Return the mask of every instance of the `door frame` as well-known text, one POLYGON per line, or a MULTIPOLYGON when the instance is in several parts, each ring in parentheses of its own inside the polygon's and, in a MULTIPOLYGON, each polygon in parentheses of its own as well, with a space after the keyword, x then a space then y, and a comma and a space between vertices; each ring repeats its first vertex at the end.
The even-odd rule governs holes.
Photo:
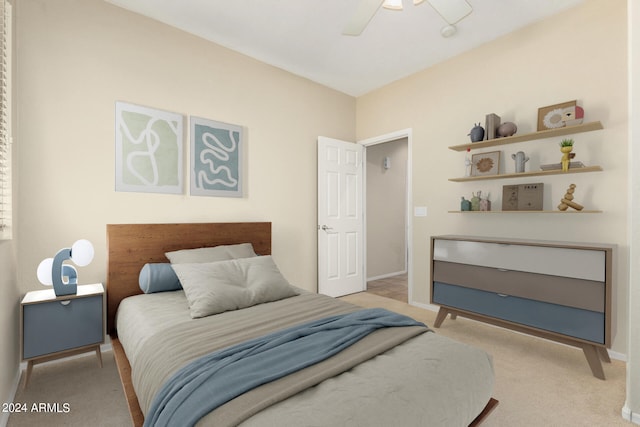
POLYGON ((367 187, 366 188, 367 164, 366 158, 367 152, 367 147, 393 141, 400 139, 407 138, 407 160, 406 209, 405 213, 406 217, 406 227, 405 231, 406 235, 407 252, 406 256, 407 270, 408 294, 408 303, 413 305, 413 217, 411 208, 413 204, 412 197, 412 128, 407 128, 386 134, 365 139, 357 142, 365 147, 363 158, 363 171, 364 175, 363 184, 363 201, 364 223, 364 231, 363 236, 364 242, 364 276, 366 288, 367 256, 367 211, 366 207, 367 187))

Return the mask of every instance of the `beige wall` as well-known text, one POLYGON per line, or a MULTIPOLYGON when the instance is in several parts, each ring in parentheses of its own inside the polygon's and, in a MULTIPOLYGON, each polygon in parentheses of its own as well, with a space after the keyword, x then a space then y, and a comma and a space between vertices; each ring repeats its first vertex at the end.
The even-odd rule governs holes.
POLYGON ((366 212, 367 228, 366 232, 367 256, 367 270, 366 275, 368 279, 388 276, 406 271, 406 243, 407 165, 408 142, 405 138, 400 140, 368 146, 366 150, 367 165, 366 170, 366 212), (389 157, 391 162, 391 168, 385 170, 383 163, 385 157, 389 157))
POLYGON ((106 261, 105 223, 217 221, 273 221, 273 254, 284 275, 295 285, 316 291, 316 137, 320 135, 349 140, 355 139, 355 102, 353 98, 99 0, 22 0, 19 5, 18 32, 20 173, 18 178, 20 210, 20 243, 18 255, 18 276, 21 292, 40 288, 35 272, 39 262, 82 237, 93 241, 97 255, 91 265, 79 269, 80 283, 104 281, 106 261), (246 196, 240 199, 114 192, 114 103, 119 100, 244 126, 246 134, 246 196))
MULTIPOLYGON (((608 242, 618 244, 613 298, 614 326, 613 350, 626 354, 628 277, 627 192, 627 29, 625 1, 587 0, 584 4, 544 21, 539 22, 438 65, 363 96, 357 99, 357 138, 361 140, 406 128, 413 129, 413 205, 428 207, 429 216, 413 220, 414 280, 414 298, 417 303, 429 303, 429 236, 448 233, 576 241, 608 242), (577 159, 587 164, 603 166, 604 172, 540 178, 453 183, 447 179, 464 175, 464 153, 452 151, 446 147, 468 142, 468 133, 474 122, 483 121, 485 114, 492 112, 518 125, 520 134, 535 131, 538 107, 575 99, 584 108, 586 121, 601 120, 605 130, 575 135, 577 159), (502 184, 545 182, 545 209, 554 209, 570 183, 577 184, 575 199, 590 209, 600 209, 604 213, 575 215, 543 214, 505 214, 474 216, 446 213, 459 208, 460 196, 469 196, 476 191, 489 192, 496 207, 501 207, 502 184)), ((514 172, 512 153, 523 150, 531 157, 526 170, 536 170, 540 164, 559 162, 558 138, 489 149, 502 151, 501 171, 514 172)))

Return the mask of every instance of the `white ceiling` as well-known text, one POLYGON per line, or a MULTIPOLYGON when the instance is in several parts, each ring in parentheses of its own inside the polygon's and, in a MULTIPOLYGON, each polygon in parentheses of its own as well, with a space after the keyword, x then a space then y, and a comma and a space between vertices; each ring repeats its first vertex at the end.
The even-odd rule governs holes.
POLYGON ((362 34, 358 37, 346 36, 340 33, 361 0, 106 0, 111 3, 163 22, 259 60, 353 96, 358 96, 402 78, 529 24, 581 3, 584 0, 468 0, 474 10, 470 15, 457 24, 458 32, 450 38, 442 38, 439 30, 446 24, 437 12, 426 2, 414 7, 412 0, 404 0, 404 11, 394 11, 380 8, 362 34))

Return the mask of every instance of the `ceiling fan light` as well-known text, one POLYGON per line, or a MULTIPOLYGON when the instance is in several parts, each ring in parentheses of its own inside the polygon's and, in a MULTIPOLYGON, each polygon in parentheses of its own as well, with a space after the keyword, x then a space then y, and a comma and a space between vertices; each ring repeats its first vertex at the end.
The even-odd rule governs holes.
POLYGON ((455 25, 450 24, 441 28, 441 36, 445 38, 447 38, 453 36, 457 31, 457 29, 455 25))
POLYGON ((403 9, 402 0, 385 0, 382 6, 387 9, 394 10, 401 10, 403 9))

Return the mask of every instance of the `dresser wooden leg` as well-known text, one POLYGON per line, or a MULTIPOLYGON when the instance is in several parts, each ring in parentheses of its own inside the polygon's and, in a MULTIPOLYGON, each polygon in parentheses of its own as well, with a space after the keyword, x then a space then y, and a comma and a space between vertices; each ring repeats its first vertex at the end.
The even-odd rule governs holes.
POLYGON ((100 345, 98 345, 95 350, 99 365, 102 369, 103 366, 103 363, 101 353, 100 345))
POLYGON ((594 376, 605 381, 605 377, 602 365, 600 359, 600 353, 599 348, 593 345, 583 344, 582 348, 588 363, 591 369, 594 376))
POLYGON ((447 309, 443 307, 442 306, 439 310, 434 323, 434 327, 439 328, 445 319, 448 313, 447 309))
POLYGON ((26 389, 30 380, 30 377, 32 373, 33 367, 33 361, 28 361, 26 370, 25 374, 24 387, 26 389))
POLYGON ((600 353, 600 358, 604 361, 608 363, 611 363, 611 360, 607 350, 605 347, 598 347, 599 355, 600 353))

